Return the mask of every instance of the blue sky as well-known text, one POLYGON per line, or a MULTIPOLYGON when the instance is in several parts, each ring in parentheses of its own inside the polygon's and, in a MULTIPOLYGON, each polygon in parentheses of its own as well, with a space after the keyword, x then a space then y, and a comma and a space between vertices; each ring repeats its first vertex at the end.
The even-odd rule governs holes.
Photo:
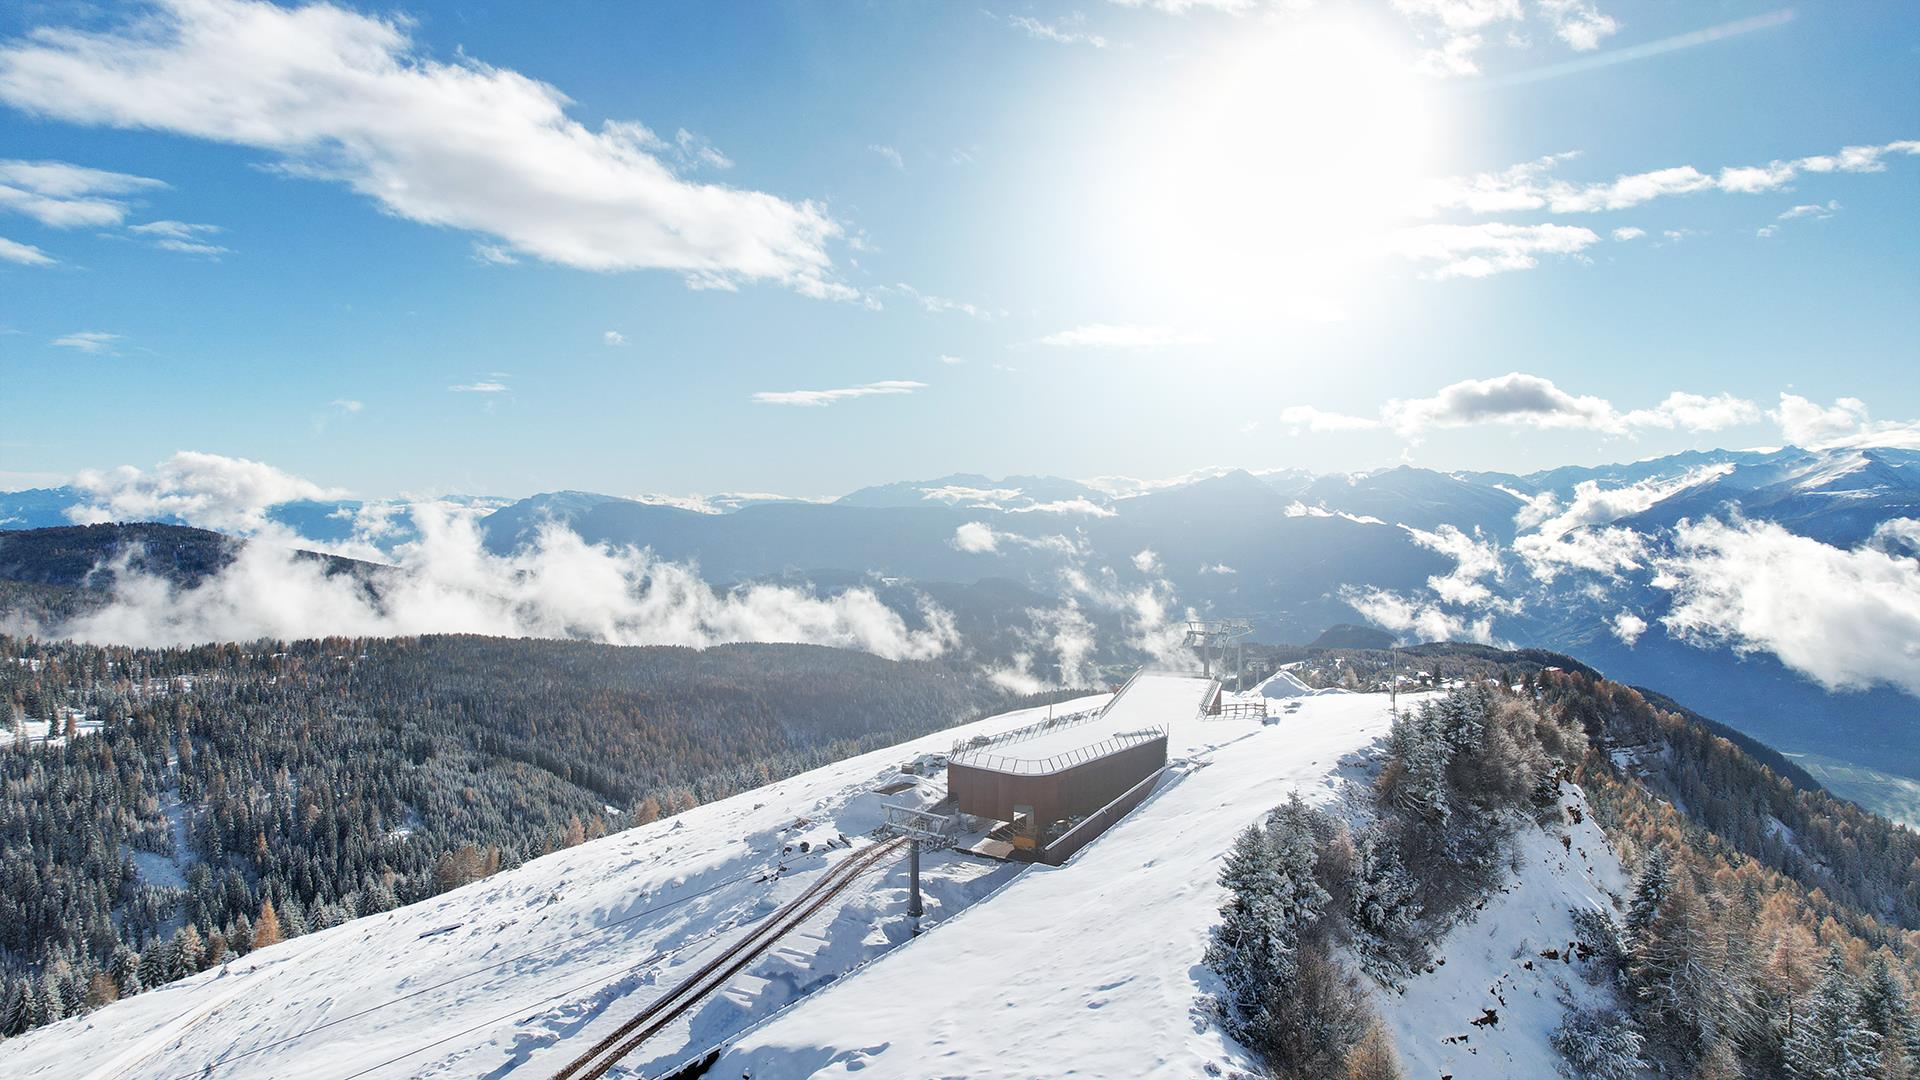
POLYGON ((868 483, 953 472, 1166 476, 1212 465, 1348 470, 1392 465, 1521 470, 1722 445, 1920 441, 1915 318, 1920 269, 1920 19, 1908 4, 1659 4, 1604 0, 1403 0, 1397 3, 772 4, 271 6, 227 0, 182 0, 157 6, 13 5, 0 23, 0 488, 47 484, 85 468, 153 464, 182 449, 256 460, 360 495, 539 490, 837 493, 868 483))

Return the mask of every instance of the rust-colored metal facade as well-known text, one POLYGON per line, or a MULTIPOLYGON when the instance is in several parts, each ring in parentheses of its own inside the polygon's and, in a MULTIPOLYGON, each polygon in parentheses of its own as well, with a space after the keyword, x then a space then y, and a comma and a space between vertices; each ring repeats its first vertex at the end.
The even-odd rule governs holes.
POLYGON ((1166 765, 1168 757, 1168 739, 1164 735, 1080 764, 1049 773, 1019 774, 959 763, 948 764, 948 792, 961 812, 1001 821, 1014 822, 1017 808, 1031 808, 1033 825, 1042 833, 1056 821, 1093 814, 1166 765))

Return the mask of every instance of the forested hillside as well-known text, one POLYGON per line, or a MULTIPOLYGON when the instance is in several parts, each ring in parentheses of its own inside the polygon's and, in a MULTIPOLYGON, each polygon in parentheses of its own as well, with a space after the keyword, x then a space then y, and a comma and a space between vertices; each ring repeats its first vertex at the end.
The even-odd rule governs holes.
POLYGON ((0 639, 0 1034, 12 1034, 200 969, 274 940, 423 898, 553 849, 761 784, 854 752, 896 742, 1008 706, 1009 698, 980 678, 938 665, 890 662, 867 654, 806 646, 740 645, 698 650, 462 637, 265 643, 148 651, 0 639))
POLYGON ((1595 821, 1635 881, 1610 907, 1572 910, 1577 943, 1544 957, 1572 965, 1613 1003, 1598 1009, 1569 1002, 1551 1040, 1569 1077, 1623 1080, 1652 1074, 1728 1080, 1760 1076, 1815 1080, 1907 1080, 1920 1062, 1920 834, 1783 776, 1692 715, 1659 706, 1638 690, 1558 665, 1531 669, 1519 654, 1450 652, 1446 663, 1487 665, 1473 682, 1396 720, 1373 780, 1346 793, 1348 822, 1296 802, 1278 808, 1228 852, 1220 878, 1230 893, 1206 960, 1226 984, 1214 1004, 1222 1024, 1282 1076, 1380 1079, 1400 1075, 1375 1034, 1374 1000, 1392 1003, 1403 978, 1444 964, 1447 935, 1498 896, 1523 888, 1515 837, 1526 828, 1557 830, 1568 851, 1579 805, 1558 796, 1567 778, 1578 782, 1595 821), (1380 993, 1360 994, 1361 979, 1372 979, 1380 993))

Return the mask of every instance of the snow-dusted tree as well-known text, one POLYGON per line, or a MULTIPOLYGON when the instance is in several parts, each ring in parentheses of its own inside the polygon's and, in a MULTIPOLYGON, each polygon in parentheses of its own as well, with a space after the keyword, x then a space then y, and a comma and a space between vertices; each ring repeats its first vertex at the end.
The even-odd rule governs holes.
POLYGON ((1912 1075, 1920 1057, 1920 1023, 1916 1023, 1905 985, 1896 973, 1885 952, 1875 954, 1868 967, 1860 988, 1860 1012, 1865 1024, 1880 1037, 1879 1047, 1883 1072, 1887 1077, 1912 1075))
POLYGON ((1615 1010, 1571 1012, 1561 1026, 1549 1035, 1550 1044, 1561 1054, 1570 1073, 1584 1080, 1629 1080, 1645 1065, 1640 1056, 1645 1043, 1630 1017, 1615 1010))
POLYGON ((1263 829, 1251 825, 1237 837, 1224 862, 1218 879, 1229 893, 1221 910, 1222 922, 1213 929, 1205 960, 1226 985, 1221 1001, 1227 1025, 1236 1035, 1259 1026, 1264 1020, 1265 988, 1284 979, 1292 966, 1296 942, 1274 899, 1282 891, 1276 853, 1263 829))
POLYGON ((1576 907, 1569 912, 1578 943, 1588 952, 1595 971, 1607 979, 1617 979, 1623 972, 1626 961, 1628 944, 1622 929, 1609 912, 1599 907, 1576 907))
POLYGON ((1844 959, 1837 947, 1829 950, 1822 979, 1809 1004, 1808 1012, 1795 1027, 1784 1048, 1786 1071, 1795 1080, 1873 1080, 1880 1067, 1879 1036, 1868 1026, 1862 1014, 1860 992, 1846 968, 1844 959))
POLYGON ((1644 854, 1636 878, 1633 893, 1626 920, 1626 929, 1630 943, 1637 940, 1652 920, 1672 887, 1673 878, 1670 855, 1664 847, 1656 845, 1644 854))
POLYGON ((1406 870, 1391 838, 1376 828, 1363 831, 1356 844, 1347 915, 1364 970, 1385 985, 1397 985, 1425 956, 1425 947, 1418 934, 1417 922, 1420 912, 1416 884, 1406 870))
POLYGON ((1686 874, 1674 875, 1667 894, 1634 939, 1629 961, 1628 984, 1644 1026, 1688 1060, 1694 1061, 1729 1028, 1730 1015, 1720 960, 1721 941, 1706 905, 1686 874))

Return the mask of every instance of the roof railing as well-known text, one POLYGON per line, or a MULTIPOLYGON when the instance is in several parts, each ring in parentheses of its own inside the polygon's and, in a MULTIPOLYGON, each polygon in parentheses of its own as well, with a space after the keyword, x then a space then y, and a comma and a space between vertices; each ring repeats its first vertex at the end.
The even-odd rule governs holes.
POLYGON ((956 753, 949 757, 950 763, 1014 775, 1044 775, 1062 771, 1129 749, 1169 737, 1167 728, 1161 726, 1138 731, 1121 733, 1099 742, 1040 759, 1032 759, 981 753, 984 748, 956 753))

